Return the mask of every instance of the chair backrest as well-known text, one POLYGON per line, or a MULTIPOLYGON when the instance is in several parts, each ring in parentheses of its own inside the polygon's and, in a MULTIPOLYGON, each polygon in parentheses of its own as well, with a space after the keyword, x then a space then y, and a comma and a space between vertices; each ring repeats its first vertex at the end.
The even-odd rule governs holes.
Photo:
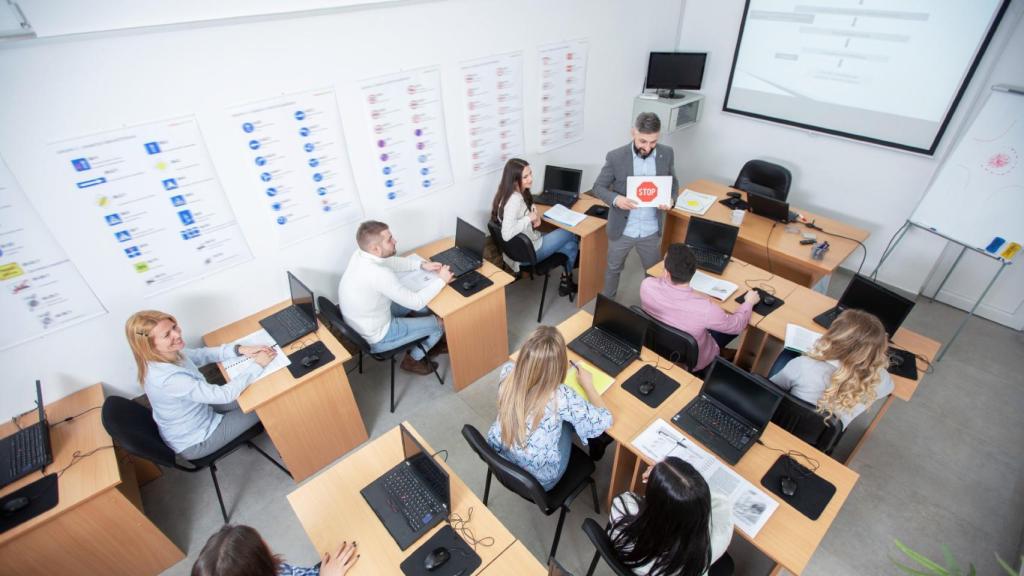
POLYGON ((599 525, 596 521, 591 518, 586 518, 583 523, 582 528, 600 555, 617 576, 633 576, 634 572, 622 564, 618 558, 616 551, 606 530, 599 525))
POLYGON ((698 344, 693 336, 655 319, 646 313, 641 307, 634 305, 632 309, 649 320, 648 329, 645 336, 645 346, 659 355, 680 365, 689 372, 693 371, 697 363, 698 357, 698 344))
POLYGON ((317 299, 318 308, 321 319, 328 327, 332 332, 348 340, 354 344, 365 353, 370 353, 370 346, 361 335, 348 325, 344 320, 339 307, 328 298, 320 295, 317 299))
POLYGON ((841 420, 833 415, 828 417, 817 411, 815 406, 787 393, 783 393, 783 398, 772 418, 772 422, 804 441, 825 453, 830 454, 835 447, 844 432, 841 420))
POLYGON ((169 467, 175 467, 175 454, 163 441, 151 413, 146 407, 123 397, 111 396, 105 399, 101 412, 101 420, 107 432, 119 446, 132 455, 169 467))
POLYGON ((462 434, 472 449, 485 463, 491 472, 496 476, 500 483, 523 498, 534 502, 547 514, 557 507, 557 502, 553 507, 546 491, 534 477, 522 468, 500 456, 487 442, 481 434, 474 426, 467 424, 462 427, 462 434))
POLYGON ((781 165, 761 160, 751 160, 744 164, 736 180, 734 187, 750 193, 756 193, 768 196, 780 201, 787 201, 792 178, 789 170, 781 165))
POLYGON ((526 235, 521 233, 507 241, 502 240, 500 223, 491 220, 488 224, 488 228, 491 234, 501 251, 512 260, 528 265, 533 266, 537 265, 536 254, 532 243, 526 235))
POLYGON ((501 234, 501 224, 492 220, 487 223, 489 233, 494 243, 503 254, 506 252, 505 243, 501 234))

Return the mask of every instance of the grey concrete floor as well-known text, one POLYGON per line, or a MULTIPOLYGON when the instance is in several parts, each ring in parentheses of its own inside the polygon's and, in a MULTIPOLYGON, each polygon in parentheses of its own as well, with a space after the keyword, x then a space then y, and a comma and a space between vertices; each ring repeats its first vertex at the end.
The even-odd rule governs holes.
MULTIPOLYGON (((1022 451, 1024 443, 1024 335, 988 321, 974 317, 933 374, 928 374, 911 402, 896 401, 851 467, 860 474, 860 480, 804 573, 810 575, 898 574, 890 559, 898 556, 892 541, 897 538, 932 558, 941 559, 941 544, 947 544, 963 565, 973 561, 981 575, 1000 574, 994 554, 1012 561, 1018 555, 1024 523, 1024 481, 1022 451)), ((456 394, 449 379, 443 387, 433 378, 399 373, 396 386, 398 405, 395 415, 388 412, 388 366, 368 360, 361 375, 353 372, 349 377, 371 438, 376 436, 408 419, 435 449, 448 449, 451 468, 480 496, 483 492, 485 467, 463 440, 460 430, 467 422, 484 431, 496 417, 496 371, 456 394)), ((241 449, 223 460, 218 470, 232 522, 251 525, 260 531, 273 550, 295 564, 313 565, 319 558, 285 498, 297 485, 252 450, 241 449)), ((142 489, 147 514, 188 556, 164 574, 187 575, 204 542, 222 523, 209 473, 168 472, 142 489)), ((545 517, 531 504, 494 483, 489 508, 539 558, 546 558, 558 517, 545 517)), ((567 518, 557 557, 571 572, 584 575, 594 549, 579 528, 586 517, 605 518, 594 513, 587 498, 581 498, 567 518)), ((507 288, 510 345, 515 350, 535 327, 541 281, 521 280, 507 288)), ((952 335, 964 312, 920 298, 906 325, 943 343, 952 335)), ((739 574, 768 574, 770 562, 738 535, 730 547, 739 574)), ((625 270, 617 299, 626 304, 637 304, 642 268, 634 253, 625 270)), ((556 325, 577 310, 566 298, 559 298, 551 282, 543 322, 556 325)), ((869 416, 864 414, 848 431, 837 453, 841 457, 860 434, 869 416)), ((603 505, 611 464, 610 456, 598 463, 597 479, 603 505)), ((834 278, 828 293, 838 297, 850 276, 842 272, 834 278)), ((265 435, 258 442, 277 455, 265 435)), ((611 574, 603 564, 597 573, 611 574)))

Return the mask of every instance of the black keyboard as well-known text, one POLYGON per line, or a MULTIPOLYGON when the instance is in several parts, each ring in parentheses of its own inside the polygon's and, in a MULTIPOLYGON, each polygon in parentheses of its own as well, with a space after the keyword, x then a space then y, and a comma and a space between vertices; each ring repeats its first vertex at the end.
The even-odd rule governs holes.
POLYGON ((636 357, 636 352, 625 346, 609 336, 598 330, 589 330, 582 335, 579 341, 598 351, 605 357, 618 366, 622 366, 636 357))
POLYGON ((287 311, 279 316, 281 326, 282 326, 290 332, 295 333, 300 332, 304 330, 308 330, 310 326, 310 321, 305 315, 294 308, 288 308, 287 311))
MULTIPOLYGON (((403 465, 389 472, 384 479, 384 489, 398 511, 405 517, 410 528, 415 532, 427 525, 438 516, 446 517, 447 513, 444 507, 422 483, 416 473, 412 471, 408 465, 403 465)), ((417 470, 425 470, 430 466, 417 466, 417 470)))
POLYGON ((750 428, 702 397, 693 402, 689 410, 690 416, 708 428, 712 429, 732 446, 739 449, 745 446, 751 439, 750 428))
POLYGON ((41 468, 47 464, 46 445, 43 429, 40 425, 34 425, 17 432, 10 437, 11 449, 10 473, 12 478, 18 477, 29 471, 41 468))
POLYGON ((565 194, 554 192, 544 192, 534 198, 534 204, 552 206, 559 204, 571 209, 578 200, 577 196, 570 194, 565 194))
POLYGON ((729 256, 716 252, 710 250, 704 247, 699 247, 689 246, 689 247, 695 258, 697 264, 704 267, 722 269, 729 263, 729 256))
POLYGON ((458 277, 469 271, 477 268, 482 263, 478 260, 467 256, 462 251, 453 249, 445 251, 432 257, 431 260, 449 266, 454 276, 458 277))

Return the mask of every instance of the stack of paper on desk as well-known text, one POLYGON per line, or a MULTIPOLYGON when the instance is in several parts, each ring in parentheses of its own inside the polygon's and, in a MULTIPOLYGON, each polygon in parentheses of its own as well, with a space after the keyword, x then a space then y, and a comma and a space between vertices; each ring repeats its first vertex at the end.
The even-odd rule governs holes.
POLYGON ((582 213, 571 210, 562 205, 556 204, 548 209, 545 213, 543 217, 572 228, 587 218, 586 215, 582 213))
POLYGON ((690 282, 690 287, 694 290, 725 302, 739 287, 735 284, 706 274, 700 271, 696 271, 690 282))
POLYGON ((718 199, 714 196, 693 191, 689 189, 684 189, 683 193, 679 195, 674 207, 686 212, 700 215, 704 215, 714 203, 718 199))
MULTIPOLYGON (((420 268, 415 270, 399 273, 397 274, 400 284, 411 291, 418 292, 427 286, 431 280, 439 277, 437 273, 433 271, 425 271, 420 268)), ((425 260, 417 254, 410 254, 410 258, 423 262, 425 260)))
MULTIPOLYGON (((289 365, 290 361, 287 356, 275 342, 266 330, 261 329, 231 343, 231 345, 256 346, 266 346, 273 347, 277 354, 273 361, 264 368, 262 373, 252 381, 256 381, 289 365)), ((229 381, 235 378, 253 362, 251 358, 244 356, 240 356, 221 363, 229 381)))

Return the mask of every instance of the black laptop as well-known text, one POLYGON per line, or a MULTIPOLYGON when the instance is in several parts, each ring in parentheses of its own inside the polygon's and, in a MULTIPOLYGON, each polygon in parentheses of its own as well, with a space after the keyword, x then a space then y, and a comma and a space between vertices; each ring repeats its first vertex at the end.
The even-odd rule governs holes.
POLYGON ((258 322, 266 330, 278 345, 283 347, 316 330, 317 324, 315 315, 314 294, 289 271, 287 275, 289 283, 292 305, 258 322))
POLYGON ((5 486, 35 471, 40 471, 53 462, 53 455, 50 439, 49 428, 44 409, 40 381, 36 380, 36 399, 38 415, 38 422, 19 430, 10 436, 0 439, 0 487, 5 486))
POLYGON ((598 293, 595 308, 593 324, 590 328, 571 342, 568 347, 610 376, 615 376, 640 355, 649 321, 641 315, 611 299, 598 293))
MULTIPOLYGON (((815 317, 814 322, 826 328, 830 327, 839 314, 848 309, 859 309, 874 315, 880 320, 890 339, 900 327, 911 311, 915 303, 911 300, 871 279, 861 275, 855 275, 847 286, 836 307, 832 308, 815 317)), ((890 365, 887 370, 892 374, 916 380, 918 376, 915 355, 911 352, 889 346, 890 365)))
POLYGON ((728 264, 738 236, 739 228, 734 226, 694 216, 690 216, 689 222, 684 242, 694 255, 698 268, 718 274, 722 273, 728 264))
POLYGON ((762 434, 784 396, 767 380, 750 373, 719 357, 709 366, 700 394, 671 419, 682 430, 698 440, 728 463, 735 465, 762 434))
POLYGON ((747 197, 748 209, 753 213, 767 218, 776 221, 784 223, 793 222, 799 219, 799 215, 795 212, 789 210, 789 203, 759 194, 753 193, 748 193, 747 197))
POLYGON ((553 206, 559 204, 571 209, 579 198, 582 176, 582 170, 546 165, 545 171, 542 194, 535 196, 533 200, 536 204, 553 206))
POLYGON ((362 489, 361 494, 403 551, 435 525, 448 519, 451 508, 450 481, 446 472, 421 445, 404 426, 400 425, 404 457, 403 461, 362 489))
POLYGON ((487 235, 459 217, 457 224, 455 243, 454 247, 432 256, 429 260, 448 265, 454 277, 459 277, 482 266, 484 249, 487 235))

